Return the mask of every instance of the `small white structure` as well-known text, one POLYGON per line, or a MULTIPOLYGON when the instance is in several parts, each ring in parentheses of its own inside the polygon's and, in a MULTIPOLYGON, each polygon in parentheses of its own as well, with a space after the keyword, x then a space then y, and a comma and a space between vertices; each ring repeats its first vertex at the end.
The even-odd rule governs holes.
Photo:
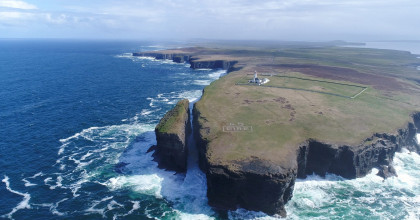
POLYGON ((261 85, 269 82, 270 80, 267 78, 259 79, 257 73, 257 71, 255 71, 254 76, 255 77, 251 80, 249 80, 249 83, 255 83, 259 85, 261 85))

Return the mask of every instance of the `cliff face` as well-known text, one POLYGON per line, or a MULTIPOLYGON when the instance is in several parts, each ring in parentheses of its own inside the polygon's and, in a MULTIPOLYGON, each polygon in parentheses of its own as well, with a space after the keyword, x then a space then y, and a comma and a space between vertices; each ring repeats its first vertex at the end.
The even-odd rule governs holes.
POLYGON ((282 216, 286 216, 284 205, 291 199, 296 177, 296 169, 284 169, 275 164, 252 157, 249 161, 241 161, 238 165, 238 169, 232 170, 225 166, 215 165, 209 164, 206 170, 208 191, 207 194, 209 201, 209 205, 221 209, 229 209, 234 210, 239 206, 249 210, 262 211, 270 215, 278 214, 282 216))
POLYGON ((309 140, 300 146, 295 154, 296 162, 285 169, 276 164, 254 158, 234 163, 235 170, 230 166, 219 165, 209 162, 209 141, 204 138, 210 129, 204 126, 199 122, 207 120, 200 115, 198 110, 193 108, 193 122, 196 142, 198 147, 200 168, 206 173, 208 190, 207 195, 211 206, 224 210, 235 210, 238 206, 249 210, 262 211, 270 215, 278 214, 282 217, 286 216, 284 205, 291 199, 296 178, 304 178, 309 174, 317 174, 323 176, 327 173, 333 173, 350 179, 364 176, 370 172, 372 168, 386 168, 386 170, 393 170, 391 164, 395 153, 405 147, 420 154, 420 148, 415 136, 420 129, 420 113, 413 114, 413 122, 408 124, 405 129, 401 129, 395 134, 376 134, 358 146, 340 146, 324 143, 314 140, 309 140))
POLYGON ((203 61, 192 59, 190 59, 191 68, 196 69, 205 69, 203 68, 212 69, 222 69, 227 70, 229 71, 233 69, 233 66, 238 62, 236 61, 231 61, 219 60, 203 61))
POLYGON ((186 62, 191 64, 190 68, 195 69, 222 69, 230 71, 232 70, 237 61, 215 60, 201 60, 197 58, 192 56, 191 54, 173 53, 148 52, 146 53, 133 53, 133 57, 134 56, 153 57, 160 60, 165 59, 171 60, 174 62, 178 63, 182 63, 186 62))
POLYGON ((199 163, 200 167, 207 177, 207 195, 210 205, 218 209, 225 210, 235 210, 239 206, 249 210, 262 211, 270 215, 278 214, 282 216, 286 216, 284 205, 291 199, 293 191, 295 180, 297 176, 297 164, 292 162, 290 167, 284 168, 277 164, 254 157, 244 161, 237 161, 232 166, 213 164, 209 161, 208 147, 209 143, 204 137, 209 129, 199 122, 204 119, 197 108, 193 108, 193 122, 194 134, 199 154, 199 163))
POLYGON ((420 112, 413 115, 413 122, 407 124, 405 128, 401 129, 395 134, 375 134, 369 138, 362 144, 358 146, 340 146, 324 143, 314 140, 310 140, 300 146, 297 153, 298 173, 298 178, 305 178, 307 174, 314 173, 318 175, 324 176, 327 172, 339 175, 350 179, 364 176, 370 172, 372 168, 379 168, 383 166, 391 166, 395 152, 399 151, 404 147, 415 152, 420 153, 420 147, 416 140, 416 134, 420 128, 415 125, 420 123, 420 112))
POLYGON ((185 172, 187 168, 187 163, 188 149, 187 142, 188 138, 191 133, 191 128, 189 116, 189 101, 185 99, 178 102, 174 108, 168 112, 164 116, 156 127, 155 130, 157 142, 153 156, 158 163, 160 168, 162 168, 179 172, 185 172))

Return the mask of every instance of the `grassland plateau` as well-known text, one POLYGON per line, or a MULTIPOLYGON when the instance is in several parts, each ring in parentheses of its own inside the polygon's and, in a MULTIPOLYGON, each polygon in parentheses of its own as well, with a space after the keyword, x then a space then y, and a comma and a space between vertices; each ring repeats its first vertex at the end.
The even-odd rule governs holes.
POLYGON ((170 59, 176 62, 189 62, 192 68, 220 68, 227 69, 229 73, 206 87, 200 100, 193 107, 193 132, 198 146, 200 168, 207 174, 209 204, 220 209, 235 209, 239 206, 251 210, 262 211, 270 215, 277 214, 285 216, 284 204, 292 197, 295 179, 314 173, 324 175, 328 172, 348 178, 354 178, 366 175, 374 167, 383 167, 392 171, 392 160, 394 153, 404 147, 420 153, 420 147, 414 138, 420 127, 420 72, 417 68, 420 64, 420 60, 410 53, 402 51, 326 46, 306 46, 299 47, 205 47, 198 47, 143 53, 134 53, 135 56, 152 56, 159 59, 170 59), (254 70, 259 73, 258 77, 270 79, 268 83, 261 85, 248 82, 254 78, 254 70))

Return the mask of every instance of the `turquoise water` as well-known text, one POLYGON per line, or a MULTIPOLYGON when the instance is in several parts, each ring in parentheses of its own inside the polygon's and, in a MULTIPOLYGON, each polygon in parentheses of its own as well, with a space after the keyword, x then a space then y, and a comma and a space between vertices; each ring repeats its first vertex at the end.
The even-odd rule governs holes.
MULTIPOLYGON (((187 174, 182 175, 158 169, 156 163, 152 161, 151 153, 146 153, 149 147, 155 143, 154 127, 162 116, 179 100, 185 98, 195 102, 200 96, 203 88, 225 72, 218 70, 191 70, 188 65, 131 56, 129 52, 162 49, 169 46, 152 42, 9 40, 0 40, 0 218, 29 219, 250 219, 273 219, 261 213, 240 209, 226 213, 218 213, 207 205, 205 176, 198 168, 193 148, 190 152, 187 174)), ((315 176, 297 182, 293 198, 286 206, 290 219, 330 219, 334 218, 359 219, 418 219, 420 202, 420 174, 418 170, 420 159, 418 155, 404 152, 396 154, 395 165, 399 176, 384 181, 373 173, 365 177, 354 180, 346 180, 330 174, 325 179, 315 176)))

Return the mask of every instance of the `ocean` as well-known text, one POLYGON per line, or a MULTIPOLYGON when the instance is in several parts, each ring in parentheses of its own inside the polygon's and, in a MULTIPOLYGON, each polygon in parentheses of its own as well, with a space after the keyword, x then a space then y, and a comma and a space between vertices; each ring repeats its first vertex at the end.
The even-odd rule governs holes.
MULTIPOLYGON (((122 41, 43 40, 1 39, 0 47, 0 218, 21 219, 276 219, 259 212, 253 212, 242 209, 221 214, 207 205, 205 175, 199 170, 194 149, 190 150, 187 174, 179 174, 159 169, 147 149, 156 143, 154 129, 159 120, 178 100, 186 98, 193 102, 199 99, 203 88, 227 72, 220 70, 192 70, 187 63, 181 64, 149 58, 132 57, 131 52, 155 50, 171 47, 168 43, 122 41)), ((399 176, 383 180, 375 175, 376 171, 363 178, 348 180, 332 175, 323 178, 314 175, 297 182, 292 200, 287 205, 288 219, 420 219, 420 193, 420 155, 404 151, 396 154, 394 162, 399 176)))

